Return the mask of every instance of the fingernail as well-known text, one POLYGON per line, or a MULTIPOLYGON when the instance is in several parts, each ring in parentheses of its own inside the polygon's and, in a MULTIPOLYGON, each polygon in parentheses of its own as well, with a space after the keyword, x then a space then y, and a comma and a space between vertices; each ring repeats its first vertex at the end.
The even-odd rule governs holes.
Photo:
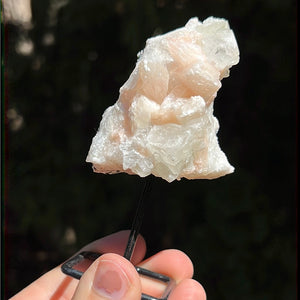
POLYGON ((126 274, 122 268, 117 264, 108 260, 104 260, 99 262, 95 275, 93 283, 93 288, 99 295, 108 299, 118 300, 123 298, 129 288, 130 283, 128 278, 126 274))

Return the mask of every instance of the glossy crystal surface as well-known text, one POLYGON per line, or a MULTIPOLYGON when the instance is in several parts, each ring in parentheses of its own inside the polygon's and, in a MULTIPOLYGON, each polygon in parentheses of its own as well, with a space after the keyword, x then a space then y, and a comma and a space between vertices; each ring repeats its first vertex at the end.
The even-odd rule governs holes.
POLYGON ((138 54, 138 60, 134 69, 129 78, 121 88, 119 98, 113 106, 108 107, 104 113, 97 133, 92 142, 86 161, 92 163, 95 172, 108 173, 125 172, 129 174, 137 174, 142 177, 152 174, 170 182, 183 177, 190 179, 213 179, 233 172, 234 168, 229 163, 226 156, 219 146, 217 135, 219 124, 213 113, 213 106, 217 93, 221 86, 221 79, 229 76, 229 68, 239 62, 239 49, 233 32, 225 19, 210 17, 201 23, 197 18, 191 18, 184 27, 177 29, 166 34, 147 39, 145 49, 138 54))

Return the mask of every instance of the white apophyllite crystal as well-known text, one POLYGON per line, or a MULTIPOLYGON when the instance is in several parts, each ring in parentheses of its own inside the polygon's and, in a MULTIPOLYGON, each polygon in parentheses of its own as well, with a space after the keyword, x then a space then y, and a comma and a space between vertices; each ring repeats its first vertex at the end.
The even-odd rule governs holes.
POLYGON ((213 102, 220 87, 222 78, 229 76, 229 68, 239 62, 239 49, 233 32, 225 19, 210 17, 201 23, 197 18, 193 18, 183 27, 165 34, 148 39, 144 50, 138 54, 139 57, 135 68, 127 81, 120 89, 120 96, 116 103, 105 111, 98 131, 92 142, 86 161, 92 163, 95 172, 108 173, 125 172, 129 174, 137 174, 142 177, 152 174, 171 182, 182 177, 190 179, 212 179, 225 175, 234 171, 219 146, 216 134, 219 128, 218 120, 213 116, 213 102))

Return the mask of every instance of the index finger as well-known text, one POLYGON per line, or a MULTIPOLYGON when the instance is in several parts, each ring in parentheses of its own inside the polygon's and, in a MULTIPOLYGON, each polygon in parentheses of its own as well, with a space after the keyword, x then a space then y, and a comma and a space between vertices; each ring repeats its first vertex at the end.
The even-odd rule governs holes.
POLYGON ((159 252, 146 260, 139 264, 139 266, 152 271, 158 273, 165 275, 174 279, 177 283, 185 279, 192 278, 194 269, 193 268, 193 264, 189 257, 183 252, 179 250, 173 249, 168 249, 159 252))

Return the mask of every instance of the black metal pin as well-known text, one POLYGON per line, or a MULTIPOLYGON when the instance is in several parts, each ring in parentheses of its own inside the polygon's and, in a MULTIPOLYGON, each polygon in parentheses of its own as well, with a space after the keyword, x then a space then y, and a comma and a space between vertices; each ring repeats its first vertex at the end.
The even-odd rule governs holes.
POLYGON ((141 194, 139 198, 138 204, 135 216, 132 225, 129 237, 124 255, 124 257, 130 261, 132 257, 135 246, 142 222, 144 213, 144 203, 151 189, 153 180, 151 176, 148 176, 145 183, 141 194))

